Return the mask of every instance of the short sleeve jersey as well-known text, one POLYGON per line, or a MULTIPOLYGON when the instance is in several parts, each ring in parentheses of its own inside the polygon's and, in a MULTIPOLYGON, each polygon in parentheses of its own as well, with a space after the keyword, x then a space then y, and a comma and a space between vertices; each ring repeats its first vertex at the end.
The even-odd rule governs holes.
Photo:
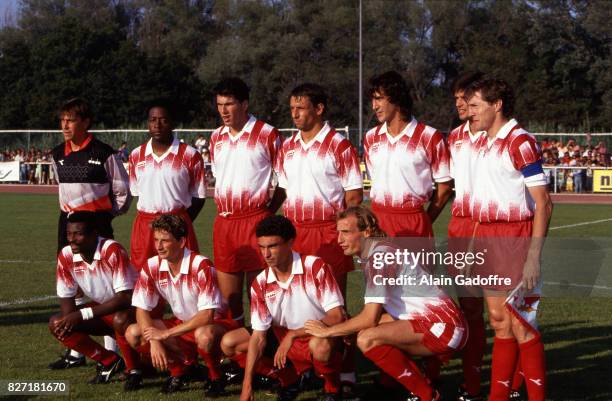
POLYGON ((219 214, 223 215, 240 214, 265 207, 269 201, 269 190, 275 159, 280 146, 280 139, 278 131, 273 127, 251 116, 249 120, 237 135, 232 136, 229 131, 229 127, 223 126, 214 131, 211 137, 211 144, 210 148, 212 172, 215 177, 215 201, 219 214))
POLYGON ((433 194, 433 182, 445 182, 451 180, 449 168, 449 154, 442 134, 433 128, 417 122, 413 117, 411 121, 398 136, 393 137, 389 134, 386 123, 373 128, 367 132, 364 143, 364 152, 366 164, 372 181, 370 195, 373 206, 384 208, 402 208, 408 206, 412 208, 418 208, 428 201, 433 194))
POLYGON ((165 213, 187 208, 191 206, 192 198, 205 198, 204 162, 199 152, 194 148, 174 138, 170 147, 161 157, 154 154, 150 140, 132 151, 129 158, 130 192, 135 196, 139 197, 137 205, 137 210, 148 213, 165 213))
POLYGON ((320 132, 308 143, 304 143, 299 132, 283 143, 278 159, 276 168, 279 176, 279 186, 286 190, 287 198, 284 205, 284 213, 286 217, 295 222, 322 221, 334 220, 337 213, 345 208, 345 192, 362 188, 363 184, 356 150, 346 138, 335 131, 326 122, 320 132))
POLYGON ((513 118, 505 124, 493 139, 483 136, 483 143, 478 152, 473 185, 473 197, 471 214, 473 220, 481 222, 513 222, 529 220, 533 217, 535 204, 526 187, 546 185, 546 181, 543 173, 532 175, 526 178, 522 170, 531 165, 541 162, 542 157, 541 152, 534 137, 519 126, 513 118))
POLYGON ((285 283, 278 281, 273 270, 269 267, 260 273, 253 282, 251 289, 251 325, 254 330, 263 331, 267 330, 273 325, 293 330, 301 328, 307 320, 318 320, 323 318, 328 310, 344 305, 343 297, 330 269, 321 258, 313 256, 303 256, 293 251, 293 260, 291 268, 291 275, 285 283))
POLYGON ((180 271, 176 276, 172 275, 168 262, 156 256, 149 259, 147 265, 142 269, 134 290, 132 301, 133 306, 149 311, 153 310, 161 297, 169 304, 174 315, 183 322, 190 319, 199 311, 210 309, 215 309, 215 318, 224 318, 227 306, 223 301, 218 288, 215 269, 209 259, 185 248, 181 262, 180 271))
POLYGON ((480 132, 473 134, 469 130, 469 121, 452 130, 448 137, 448 147, 450 155, 450 174, 454 181, 455 198, 451 208, 451 212, 453 216, 462 217, 470 217, 470 204, 472 193, 472 188, 478 151, 478 147, 482 141, 484 133, 480 132))
POLYGON ((87 263, 80 254, 74 254, 69 246, 64 247, 59 254, 57 263, 56 278, 57 295, 61 298, 70 298, 76 296, 78 288, 82 289, 83 293, 93 301, 100 304, 108 301, 119 292, 134 289, 137 273, 131 264, 126 250, 117 242, 109 239, 99 238, 96 250, 91 264, 87 263))

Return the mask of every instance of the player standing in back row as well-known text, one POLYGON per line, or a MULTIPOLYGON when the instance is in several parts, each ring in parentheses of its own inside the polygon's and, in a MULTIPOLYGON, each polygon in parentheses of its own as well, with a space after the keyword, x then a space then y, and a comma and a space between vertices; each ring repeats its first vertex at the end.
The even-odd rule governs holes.
POLYGON ((509 278, 513 281, 512 286, 485 289, 490 324, 495 333, 492 357, 490 401, 505 401, 509 399, 510 386, 517 364, 522 368, 530 401, 541 401, 545 400, 546 374, 543 342, 535 320, 539 300, 541 252, 552 212, 552 205, 542 167, 541 152, 534 137, 527 132, 512 118, 514 99, 513 91, 507 83, 499 79, 484 79, 471 84, 466 91, 471 129, 475 131, 486 131, 486 139, 479 148, 473 183, 473 196, 471 202, 471 217, 476 221, 475 248, 489 250, 484 268, 509 278), (514 288, 513 294, 508 298, 508 292, 514 288))
POLYGON ((198 253, 198 245, 192 224, 200 212, 205 202, 204 163, 200 154, 192 147, 180 142, 173 134, 176 118, 176 112, 173 105, 168 100, 159 100, 151 103, 148 112, 148 128, 151 139, 132 151, 129 158, 130 189, 133 196, 138 196, 137 213, 132 230, 130 251, 132 263, 139 270, 145 266, 149 258, 157 255, 154 243, 153 232, 150 226, 153 221, 162 214, 172 214, 181 216, 187 225, 187 248, 198 253))
POLYGON ((435 129, 417 121, 412 115, 412 103, 407 85, 401 76, 395 71, 390 71, 370 79, 372 103, 372 107, 380 124, 367 132, 364 143, 364 156, 372 181, 370 195, 373 210, 379 220, 380 226, 390 237, 433 237, 432 224, 442 210, 451 194, 448 151, 441 133, 435 129), (426 213, 422 206, 431 200, 426 213), (436 186, 435 194, 432 200, 433 186, 434 182, 436 186))
POLYGON ((256 224, 267 216, 276 212, 284 199, 284 192, 276 190, 271 199, 269 192, 274 163, 280 144, 279 132, 273 127, 256 118, 248 113, 249 99, 249 88, 240 78, 229 78, 220 82, 215 88, 216 103, 223 125, 212 133, 210 149, 212 169, 215 180, 215 201, 218 213, 215 219, 213 229, 213 249, 219 287, 222 295, 228 302, 234 319, 241 322, 244 318, 242 301, 244 276, 249 289, 252 281, 264 267, 264 262, 258 250, 255 232, 256 224))

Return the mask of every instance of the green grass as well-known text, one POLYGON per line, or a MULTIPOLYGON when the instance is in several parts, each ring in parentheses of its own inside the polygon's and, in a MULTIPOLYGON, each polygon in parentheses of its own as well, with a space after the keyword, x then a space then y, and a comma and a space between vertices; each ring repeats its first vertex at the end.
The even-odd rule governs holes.
MULTIPOLYGON (((49 316, 58 310, 56 298, 14 305, 16 301, 55 295, 55 259, 57 215, 57 197, 53 195, 28 195, 0 194, 3 234, 0 238, 0 281, 3 285, 0 294, 0 323, 2 338, 0 345, 0 380, 16 379, 67 380, 71 386, 70 396, 62 398, 95 400, 124 399, 147 400, 160 398, 158 391, 162 379, 147 379, 143 390, 127 395, 122 392, 122 384, 117 382, 104 386, 90 386, 84 383, 93 375, 93 364, 88 362, 88 367, 57 372, 47 370, 46 365, 60 353, 62 348, 49 334, 46 325, 49 316)), ((542 302, 540 321, 545 344, 549 378, 549 400, 612 400, 612 298, 595 298, 547 298, 542 302)), ((551 227, 555 227, 612 217, 610 206, 582 205, 556 205, 551 227)), ((594 237, 612 237, 612 222, 602 223, 550 231, 552 237, 573 237, 587 239, 594 237)), ((195 225, 202 252, 212 256, 211 230, 214 213, 213 203, 209 200, 195 225)), ((443 391, 447 400, 453 399, 461 375, 459 361, 455 358, 443 371, 443 391)), ((371 400, 392 399, 385 395, 367 393, 374 372, 372 365, 360 358, 359 362, 360 380, 359 388, 368 394, 364 399, 371 400)), ((355 313, 361 308, 361 273, 352 273, 350 277, 348 303, 350 312, 355 313)), ((116 219, 114 223, 116 239, 128 246, 135 206, 129 214, 116 219)), ((181 400, 198 400, 202 398, 201 383, 194 383, 191 390, 167 398, 181 400)), ((437 235, 444 235, 449 218, 447 209, 434 226, 437 235)), ((489 375, 490 348, 485 361, 483 376, 486 386, 489 375)), ((239 386, 228 387, 233 395, 220 400, 238 399, 239 386)), ((299 400, 313 400, 318 395, 314 392, 301 394, 299 400)), ((274 400, 273 395, 257 394, 259 400, 274 400)), ((603 266, 603 273, 610 275, 612 266, 603 266)))

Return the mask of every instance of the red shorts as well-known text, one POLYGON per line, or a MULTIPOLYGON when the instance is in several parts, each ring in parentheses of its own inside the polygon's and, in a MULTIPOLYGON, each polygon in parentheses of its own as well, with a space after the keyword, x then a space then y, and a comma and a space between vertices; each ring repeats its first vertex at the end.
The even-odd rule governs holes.
MULTIPOLYGON (((300 375, 313 367, 312 354, 309 347, 309 342, 312 336, 306 336, 294 340, 287 356, 291 361, 298 375, 300 375)), ((272 329, 280 344, 288 331, 286 328, 277 326, 272 326, 272 329)))
POLYGON ((498 285, 482 286, 488 289, 506 291, 514 288, 521 282, 523 270, 531 240, 533 221, 508 222, 478 223, 475 231, 474 252, 485 251, 486 255, 483 266, 473 267, 472 274, 489 275, 497 275, 502 278, 510 278, 512 283, 508 285, 502 284, 498 285))
POLYGON ((379 227, 390 237, 422 237, 433 238, 433 233, 432 224, 429 217, 422 207, 414 208, 386 208, 373 205, 372 210, 378 219, 379 227))
POLYGON ((339 276, 355 269, 352 256, 345 255, 342 249, 337 243, 338 235, 335 221, 315 221, 303 223, 292 222, 296 228, 297 236, 294 242, 293 249, 297 252, 304 255, 314 255, 322 258, 331 268, 334 276, 339 276))
POLYGON ((464 347, 468 337, 467 329, 465 325, 461 326, 457 326, 451 323, 438 323, 422 320, 409 320, 415 332, 423 334, 422 344, 433 353, 441 362, 446 363, 451 359, 454 352, 459 350, 464 347))
POLYGON ((239 215, 231 215, 226 217, 219 215, 216 216, 213 226, 213 256, 215 264, 215 268, 219 271, 227 273, 234 273, 248 271, 262 270, 265 266, 264 261, 259 250, 255 233, 256 226, 263 219, 272 213, 266 209, 258 209, 247 213, 239 215))
MULTIPOLYGON (((154 243, 153 231, 151 227, 152 222, 163 213, 149 213, 138 211, 133 226, 131 237, 130 247, 131 261, 134 267, 139 271, 146 265, 148 259, 157 255, 154 243)), ((181 216, 186 223, 188 232, 187 237, 186 247, 194 252, 198 253, 199 249, 197 241, 190 217, 184 209, 166 213, 181 216)))
POLYGON ((456 216, 452 215, 448 227, 448 238, 473 238, 475 229, 476 222, 471 219, 471 217, 466 217, 456 216))

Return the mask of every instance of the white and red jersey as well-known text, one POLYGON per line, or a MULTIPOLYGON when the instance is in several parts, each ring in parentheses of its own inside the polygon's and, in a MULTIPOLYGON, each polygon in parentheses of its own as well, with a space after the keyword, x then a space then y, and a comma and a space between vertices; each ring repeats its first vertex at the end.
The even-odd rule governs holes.
POLYGON ((64 247, 58 256, 56 275, 57 281, 56 285, 58 298, 70 298, 76 296, 78 288, 82 289, 83 293, 92 300, 100 304, 107 302, 119 292, 133 289, 137 278, 137 272, 130 263, 127 251, 116 241, 99 237, 97 246, 91 265, 82 259, 81 254, 74 254, 69 246, 64 247))
POLYGON ((223 215, 240 214, 263 208, 269 201, 269 190, 275 159, 281 142, 278 130, 251 115, 249 120, 238 134, 232 137, 228 126, 223 126, 214 131, 211 137, 210 151, 212 171, 215 178, 215 201, 219 214, 223 215))
POLYGON ((337 213, 345 208, 345 192, 350 190, 361 189, 363 186, 357 153, 354 147, 345 137, 338 133, 326 122, 324 126, 308 144, 304 143, 299 132, 283 143, 277 162, 277 167, 279 186, 286 190, 287 198, 284 204, 284 213, 286 217, 295 222, 322 221, 334 220, 337 213))
POLYGON ((192 198, 205 198, 204 162, 199 152, 194 148, 181 142, 175 137, 172 144, 162 156, 158 156, 153 153, 151 140, 133 150, 130 155, 129 162, 130 190, 133 196, 138 196, 137 210, 148 213, 166 213, 190 207, 192 202, 192 198))
POLYGON ((227 306, 222 297, 218 288, 215 269, 209 259, 185 248, 181 262, 180 271, 176 276, 172 275, 167 261, 161 259, 157 256, 148 259, 147 265, 142 269, 134 290, 132 301, 133 306, 149 311, 155 308, 161 296, 170 306, 174 315, 182 321, 188 321, 199 311, 210 309, 215 309, 215 319, 224 319, 227 306))
POLYGON ((279 282, 273 270, 269 267, 260 273, 253 282, 251 289, 251 325, 254 330, 263 331, 267 330, 273 325, 293 330, 302 328, 306 320, 319 320, 326 316, 326 312, 336 307, 344 305, 343 297, 331 270, 322 259, 314 256, 303 256, 293 251, 293 260, 291 270, 291 275, 286 282, 279 282))
POLYGON ((469 128, 469 120, 458 127, 451 131, 447 139, 450 156, 450 174, 454 181, 455 198, 451 208, 451 215, 459 217, 470 217, 470 204, 478 151, 478 147, 482 141, 482 136, 486 135, 483 131, 472 134, 469 128))
POLYGON ((473 195, 471 215, 473 220, 481 222, 513 222, 529 220, 533 217, 535 204, 526 187, 546 185, 546 180, 541 168, 542 158, 541 152, 534 137, 519 126, 516 120, 512 119, 505 124, 493 139, 483 136, 483 141, 478 153, 473 186, 473 195))
POLYGON ((388 208, 417 208, 428 202, 433 192, 433 183, 450 181, 449 162, 449 154, 442 134, 435 129, 418 122, 413 118, 400 134, 394 137, 389 134, 386 123, 373 128, 367 132, 364 143, 364 154, 366 163, 372 182, 370 196, 373 207, 388 208))

